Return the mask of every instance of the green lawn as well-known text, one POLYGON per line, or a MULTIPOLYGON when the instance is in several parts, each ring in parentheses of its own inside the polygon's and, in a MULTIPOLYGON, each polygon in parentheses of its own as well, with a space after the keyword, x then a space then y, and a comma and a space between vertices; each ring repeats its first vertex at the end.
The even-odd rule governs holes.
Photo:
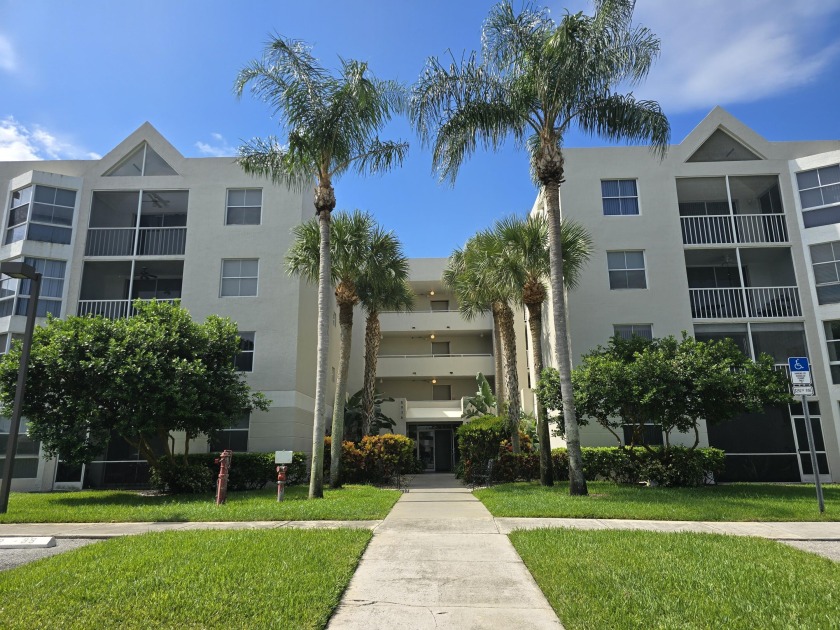
POLYGON ((690 533, 669 534, 641 531, 589 531, 556 529, 513 532, 510 538, 567 630, 590 628, 631 629, 679 628, 684 629, 716 628, 837 629, 840 616, 840 564, 769 540, 690 533))
POLYGON ((323 628, 352 575, 372 534, 365 530, 304 530, 204 531, 158 533, 112 539, 0 573, 0 624, 4 628, 308 628, 323 628))
POLYGON ((7 514, 0 515, 0 522, 113 522, 299 520, 375 520, 384 518, 401 495, 399 491, 378 489, 371 486, 348 486, 337 490, 325 489, 323 499, 307 500, 307 487, 295 486, 286 489, 285 501, 277 503, 275 489, 257 491, 228 493, 227 504, 216 506, 212 495, 144 496, 136 492, 124 491, 90 491, 43 493, 12 493, 7 514))
POLYGON ((814 487, 807 485, 741 484, 709 486, 696 488, 654 488, 615 484, 607 482, 588 482, 589 497, 569 497, 567 483, 556 484, 553 488, 544 488, 536 482, 501 485, 475 491, 476 495, 494 516, 519 517, 613 518, 632 519, 726 521, 840 521, 840 484, 824 486, 826 510, 822 516, 819 512, 814 487))

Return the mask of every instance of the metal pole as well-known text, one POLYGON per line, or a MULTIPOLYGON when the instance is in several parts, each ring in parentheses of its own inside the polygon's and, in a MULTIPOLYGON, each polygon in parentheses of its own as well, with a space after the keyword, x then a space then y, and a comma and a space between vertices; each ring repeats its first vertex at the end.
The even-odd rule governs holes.
POLYGON ((35 273, 34 278, 32 278, 22 351, 12 415, 0 487, 0 514, 7 512, 15 456, 21 417, 29 359, 42 277, 42 273, 35 273))
POLYGON ((824 500, 820 477, 813 433, 809 411, 806 396, 801 396, 801 402, 804 412, 806 433, 810 452, 810 456, 815 480, 815 484, 820 513, 824 513, 824 500))

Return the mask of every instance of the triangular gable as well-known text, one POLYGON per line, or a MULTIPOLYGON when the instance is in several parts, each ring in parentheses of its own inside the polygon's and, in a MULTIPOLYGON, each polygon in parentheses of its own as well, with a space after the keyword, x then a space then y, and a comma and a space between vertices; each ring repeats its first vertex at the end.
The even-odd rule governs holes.
POLYGON ((722 128, 718 128, 707 139, 686 161, 691 162, 747 161, 762 159, 752 151, 727 133, 722 128))
POLYGON ((672 152, 677 160, 687 162, 752 160, 768 159, 773 150, 769 142, 718 105, 688 134, 681 144, 672 147, 672 152))
POLYGON ((102 172, 106 176, 171 176, 178 175, 179 168, 183 165, 184 158, 152 125, 146 122, 99 161, 103 168, 102 172))

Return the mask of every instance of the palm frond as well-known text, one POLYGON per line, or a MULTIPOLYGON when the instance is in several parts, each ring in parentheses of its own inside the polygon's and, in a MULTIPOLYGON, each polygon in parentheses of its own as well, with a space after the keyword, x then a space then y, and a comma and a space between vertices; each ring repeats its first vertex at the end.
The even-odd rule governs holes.
POLYGON ((658 103, 646 100, 638 101, 632 95, 608 94, 606 96, 593 98, 581 112, 578 117, 578 125, 582 132, 614 140, 642 141, 650 144, 652 150, 662 157, 667 150, 670 136, 670 126, 666 117, 658 103))
POLYGON ((292 190, 301 192, 314 183, 317 166, 311 160, 311 156, 303 138, 295 134, 290 134, 290 145, 283 147, 273 136, 266 139, 254 139, 239 146, 236 161, 247 174, 269 178, 273 183, 283 185, 292 190))

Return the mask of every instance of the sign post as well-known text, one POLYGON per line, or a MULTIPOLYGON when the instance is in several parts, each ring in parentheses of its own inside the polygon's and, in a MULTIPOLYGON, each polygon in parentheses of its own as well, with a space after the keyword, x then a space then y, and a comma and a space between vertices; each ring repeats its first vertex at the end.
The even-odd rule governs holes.
POLYGON ((820 514, 824 512, 824 500, 820 477, 812 425, 806 397, 814 395, 810 366, 807 357, 790 357, 788 361, 792 386, 794 395, 799 395, 803 410, 807 437, 820 514))

